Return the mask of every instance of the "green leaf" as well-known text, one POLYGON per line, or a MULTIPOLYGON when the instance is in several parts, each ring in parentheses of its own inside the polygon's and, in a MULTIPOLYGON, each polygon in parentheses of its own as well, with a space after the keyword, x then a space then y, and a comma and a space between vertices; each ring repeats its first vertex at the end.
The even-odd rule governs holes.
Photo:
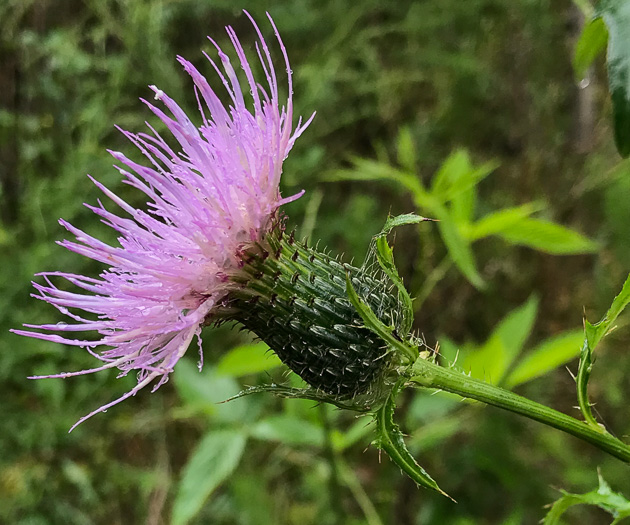
POLYGON ((472 167, 469 156, 467 151, 463 149, 458 149, 451 153, 442 164, 432 179, 431 192, 435 195, 443 196, 454 185, 456 181, 463 179, 467 173, 471 171, 472 167))
POLYGON ((544 520, 544 525, 561 525, 560 518, 570 507, 583 504, 597 506, 612 515, 614 519, 611 525, 619 523, 624 519, 630 517, 630 501, 620 494, 613 491, 599 473, 599 487, 596 491, 592 491, 584 494, 571 494, 563 491, 563 496, 552 505, 544 520))
POLYGON ((551 371, 575 358, 579 355, 584 336, 582 330, 576 329, 577 330, 567 331, 547 339, 530 351, 522 358, 506 380, 506 388, 512 389, 516 386, 541 376, 551 371))
POLYGON ((399 226, 411 224, 416 224, 425 221, 431 220, 418 215, 413 213, 403 214, 395 216, 388 216, 385 224, 381 232, 376 236, 379 237, 384 236, 388 234, 395 228, 399 226))
POLYGON ((376 239, 376 255, 380 266, 397 288, 399 298, 402 304, 403 309, 400 329, 401 331, 400 336, 404 339, 408 334, 413 324, 414 316, 412 300, 404 285, 402 280, 399 275, 394 262, 392 249, 389 245, 385 236, 378 236, 376 239))
POLYGON ((262 342, 258 342, 235 347, 222 357, 218 363, 216 369, 219 374, 236 377, 263 372, 283 365, 275 353, 270 352, 268 346, 262 342))
POLYGON ((477 195, 476 187, 472 186, 467 189, 463 190, 452 197, 450 207, 451 215, 454 221, 461 226, 467 226, 472 221, 476 207, 477 195))
POLYGON ((497 235, 512 243, 527 246, 548 253, 558 255, 594 252, 598 249, 598 245, 593 241, 574 231, 557 224, 545 220, 529 218, 525 218, 500 231, 497 235))
POLYGON ((601 0, 597 5, 595 16, 603 19, 607 27, 609 36, 607 54, 607 63, 609 86, 613 107, 615 140, 618 151, 624 158, 630 155, 630 0, 601 0))
POLYGON ((593 353, 596 347, 603 337, 612 329, 612 325, 618 316, 630 302, 630 274, 623 286, 621 291, 615 298, 604 318, 597 323, 592 324, 585 320, 584 323, 584 340, 580 354, 580 360, 577 377, 577 392, 579 405, 586 422, 594 428, 601 430, 601 428, 592 414, 591 406, 588 400, 588 380, 589 382, 593 361, 593 353))
POLYGON ((531 202, 515 207, 507 208, 488 214, 469 227, 466 231, 466 238, 474 242, 479 239, 492 235, 496 235, 515 226, 521 221, 537 211, 543 208, 542 203, 531 202))
POLYGON ((486 163, 476 168, 472 165, 467 150, 460 149, 451 153, 434 176, 431 189, 431 193, 442 202, 446 202, 452 199, 456 195, 467 190, 476 185, 498 167, 498 162, 492 161, 486 163))
POLYGON ((400 166, 411 173, 415 173, 417 168, 417 155, 414 141, 410 129, 407 127, 400 128, 396 143, 397 151, 397 159, 400 166))
POLYGON ((183 525, 189 522, 199 511, 207 499, 218 486, 230 476, 237 466, 240 460, 246 444, 246 437, 240 430, 214 430, 206 434, 191 456, 183 470, 182 477, 177 490, 173 507, 172 520, 172 525, 183 525))
POLYGON ((588 69, 598 55, 604 51, 608 40, 608 34, 605 23, 602 19, 598 18, 586 24, 580 36, 575 49, 573 60, 573 66, 576 77, 579 80, 583 79, 588 69))
POLYGON ((409 346, 405 344, 393 335, 394 327, 389 327, 383 324, 365 302, 359 297, 354 288, 349 275, 347 273, 346 278, 346 292, 349 300, 353 305, 357 311, 365 324, 365 326, 381 338, 393 350, 406 359, 409 363, 413 363, 418 357, 418 349, 409 346))
POLYGON ((461 235, 457 226, 449 215, 442 213, 437 218, 439 219, 438 226, 442 238, 447 248, 449 255, 457 267, 474 286, 482 290, 485 286, 485 283, 477 270, 473 254, 469 242, 461 235))
POLYGON ((375 161, 354 156, 351 160, 353 165, 353 169, 345 169, 332 171, 325 174, 323 179, 327 181, 339 181, 344 180, 363 181, 376 180, 395 181, 414 191, 418 188, 421 188, 421 184, 415 175, 402 171, 384 162, 375 161))
POLYGON ((173 375, 176 389, 179 395, 185 403, 185 408, 201 411, 219 421, 231 422, 242 421, 248 412, 248 403, 244 400, 227 403, 223 402, 236 395, 240 390, 239 386, 233 378, 218 374, 212 367, 206 366, 202 372, 189 360, 182 359, 178 364, 173 375))
POLYGON ((287 415, 275 415, 264 419, 254 424, 249 430, 251 437, 268 441, 275 441, 292 445, 309 445, 321 447, 324 443, 324 432, 322 427, 316 425, 311 422, 298 417, 287 415))
POLYGON ((533 327, 536 316, 538 304, 538 299, 532 295, 528 301, 508 314, 499 324, 483 346, 477 351, 465 355, 461 366, 465 370, 470 370, 472 376, 486 381, 492 384, 500 383, 513 362, 520 353, 533 327))
POLYGON ((397 465, 413 480, 419 485, 436 491, 445 496, 451 499, 450 496, 440 489, 438 485, 431 477, 415 460, 406 447, 402 434, 398 426, 394 423, 393 418, 395 407, 395 398, 401 385, 400 381, 394 388, 381 408, 374 414, 376 423, 376 428, 377 436, 374 443, 379 449, 384 450, 397 465))

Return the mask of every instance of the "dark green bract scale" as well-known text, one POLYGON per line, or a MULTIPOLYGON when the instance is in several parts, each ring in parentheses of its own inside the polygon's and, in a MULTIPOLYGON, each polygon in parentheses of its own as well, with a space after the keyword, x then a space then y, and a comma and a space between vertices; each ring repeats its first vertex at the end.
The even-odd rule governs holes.
POLYGON ((355 290, 384 324, 395 327, 398 316, 398 302, 391 290, 391 282, 380 272, 375 273, 341 263, 318 251, 294 240, 292 236, 272 234, 261 244, 251 249, 244 255, 245 265, 235 280, 241 286, 231 294, 227 306, 235 312, 232 316, 268 344, 284 363, 311 386, 340 400, 364 397, 366 403, 375 402, 393 364, 394 355, 388 352, 385 343, 363 325, 361 318, 347 298, 346 289, 346 274, 350 274, 355 290))

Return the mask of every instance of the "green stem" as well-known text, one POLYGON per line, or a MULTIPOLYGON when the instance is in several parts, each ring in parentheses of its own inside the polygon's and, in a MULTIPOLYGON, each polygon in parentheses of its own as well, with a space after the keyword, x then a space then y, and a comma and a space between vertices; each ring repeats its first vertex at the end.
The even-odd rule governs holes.
POLYGON ((468 376, 453 369, 444 367, 419 358, 413 365, 411 381, 423 387, 439 389, 472 399, 516 413, 563 431, 592 444, 604 451, 630 464, 630 447, 608 433, 597 430, 585 423, 555 410, 498 387, 468 376))

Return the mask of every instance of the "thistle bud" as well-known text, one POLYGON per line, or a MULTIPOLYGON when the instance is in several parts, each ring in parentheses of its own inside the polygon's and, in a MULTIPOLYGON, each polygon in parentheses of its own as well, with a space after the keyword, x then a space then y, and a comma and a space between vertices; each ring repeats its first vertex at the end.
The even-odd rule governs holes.
POLYGON ((396 354, 390 352, 384 341, 367 328, 346 294, 346 277, 349 276, 355 291, 385 325, 395 327, 400 316, 398 302, 388 277, 378 270, 378 266, 360 268, 341 262, 286 235, 277 227, 261 241, 247 250, 243 268, 230 278, 239 285, 228 297, 225 303, 225 310, 230 318, 238 321, 270 346, 286 365, 312 387, 338 401, 349 401, 367 408, 378 401, 395 378, 393 371, 398 364, 396 354))

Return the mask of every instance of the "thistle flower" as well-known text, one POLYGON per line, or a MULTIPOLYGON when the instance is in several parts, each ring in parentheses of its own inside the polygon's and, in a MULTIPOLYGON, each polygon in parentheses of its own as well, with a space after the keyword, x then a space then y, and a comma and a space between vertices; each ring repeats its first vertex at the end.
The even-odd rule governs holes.
POLYGON ((256 49, 265 77, 265 88, 255 78, 244 50, 231 26, 226 28, 248 84, 242 86, 228 57, 213 40, 222 68, 207 55, 231 101, 226 108, 204 76, 187 59, 177 58, 194 83, 202 124, 197 128, 175 101, 153 85, 154 98, 166 107, 166 113, 148 101, 143 101, 166 126, 179 145, 175 149, 149 125, 150 134, 121 131, 147 157, 146 165, 138 164, 121 153, 111 152, 126 183, 147 195, 147 210, 135 208, 90 176, 92 182, 124 212, 116 215, 101 203, 86 206, 118 234, 119 246, 109 245, 61 219, 60 224, 76 238, 59 242, 63 247, 109 266, 96 278, 64 272, 41 272, 45 284, 34 282, 35 297, 54 306, 72 322, 23 326, 43 331, 13 330, 21 335, 84 348, 104 364, 93 369, 42 376, 64 378, 118 367, 121 376, 137 370, 137 385, 126 394, 83 417, 72 427, 120 402, 152 383, 154 391, 166 382, 176 363, 186 352, 193 339, 197 338, 201 357, 201 326, 213 317, 227 294, 236 286, 230 276, 240 271, 245 246, 261 242, 271 228, 277 208, 300 197, 302 193, 283 199, 279 191, 282 163, 312 118, 293 129, 292 76, 286 50, 271 17, 269 17, 283 56, 288 78, 288 98, 281 108, 276 74, 269 49, 255 21, 248 15, 258 35, 256 49), (96 332, 99 338, 73 338, 74 332, 96 332), (68 291, 57 284, 60 280, 72 283, 79 291, 68 291), (245 103, 244 90, 250 91, 251 103, 245 103))

